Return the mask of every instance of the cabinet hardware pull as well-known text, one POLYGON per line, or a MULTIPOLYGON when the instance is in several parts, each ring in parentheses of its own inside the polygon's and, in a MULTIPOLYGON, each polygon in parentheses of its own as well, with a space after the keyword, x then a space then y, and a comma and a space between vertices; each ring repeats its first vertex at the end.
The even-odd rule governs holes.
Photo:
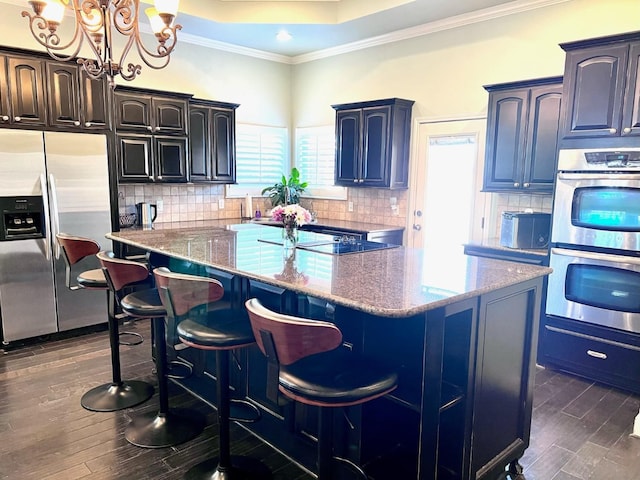
POLYGON ((73 122, 75 126, 80 126, 80 121, 75 121, 73 122))
POLYGON ((615 128, 611 128, 610 130, 609 128, 609 133, 614 134, 618 133, 617 132, 617 129, 615 128))
POLYGON ((149 131, 153 131, 153 128, 151 126, 147 126, 147 130, 149 131))
POLYGON ((525 188, 529 188, 530 186, 530 184, 528 183, 524 183, 523 186, 525 188))
POLYGON ((595 358, 605 360, 607 359, 607 355, 604 353, 596 351, 591 350, 587 350, 587 355, 588 355, 595 358))
POLYGON ((623 129, 623 133, 626 134, 630 133, 631 132, 631 128, 630 127, 626 127, 623 129))
POLYGON ((360 181, 358 179, 354 179, 353 181, 354 183, 358 183, 360 181))
POLYGON ((514 185, 514 187, 519 187, 520 185, 520 183, 519 182, 515 182, 514 185))
POLYGON ((14 121, 19 122, 22 120, 21 117, 17 116, 15 118, 14 116, 14 121))
POLYGON ((157 126, 156 125, 155 130, 157 132, 161 130, 161 127, 157 126))
POLYGON ((92 125, 92 123, 90 122, 85 122, 85 127, 91 127, 92 125))
POLYGON ((9 120, 9 116, 5 115, 3 115, 2 118, 2 120, 6 122, 7 121, 9 120))

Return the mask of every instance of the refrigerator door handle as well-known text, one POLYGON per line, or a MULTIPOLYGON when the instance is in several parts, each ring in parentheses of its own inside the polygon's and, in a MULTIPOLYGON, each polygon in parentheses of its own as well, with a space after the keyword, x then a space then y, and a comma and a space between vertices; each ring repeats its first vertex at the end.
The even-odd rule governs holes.
POLYGON ((46 178, 44 172, 40 176, 40 183, 43 202, 45 222, 45 235, 43 241, 45 257, 47 260, 51 260, 51 246, 53 245, 52 241, 53 242, 57 243, 57 239, 51 238, 50 224, 49 213, 49 204, 47 192, 46 178))
MULTIPOLYGON (((55 179, 54 175, 50 173, 49 177, 49 181, 51 196, 51 204, 52 226, 52 238, 56 238, 56 237, 59 232, 59 217, 58 200, 55 179)), ((60 249, 57 240, 54 243, 55 259, 60 259, 60 249)))

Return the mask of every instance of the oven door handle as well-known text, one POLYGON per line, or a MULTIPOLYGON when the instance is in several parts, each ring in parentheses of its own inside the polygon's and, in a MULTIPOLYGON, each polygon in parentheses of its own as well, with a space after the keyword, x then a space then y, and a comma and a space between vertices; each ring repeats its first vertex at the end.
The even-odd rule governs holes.
POLYGON ((588 173, 559 172, 557 176, 558 180, 610 180, 614 177, 617 180, 636 180, 640 179, 640 175, 632 173, 596 172, 588 173))
POLYGON ((613 255, 600 253, 581 250, 577 250, 560 248, 551 248, 551 253, 560 256, 565 256, 577 258, 581 258, 591 260, 604 261, 618 263, 626 263, 636 265, 640 265, 640 258, 620 255, 613 255))

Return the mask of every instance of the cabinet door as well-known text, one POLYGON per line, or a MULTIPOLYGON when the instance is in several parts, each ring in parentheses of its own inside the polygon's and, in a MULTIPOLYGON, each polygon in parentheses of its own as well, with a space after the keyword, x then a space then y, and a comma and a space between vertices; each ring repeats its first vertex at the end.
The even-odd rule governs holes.
POLYGON ((106 79, 93 80, 85 73, 83 69, 80 69, 81 109, 81 120, 83 129, 94 129, 98 130, 109 129, 111 124, 110 119, 109 87, 106 79))
POLYGON ((212 109, 211 111, 212 157, 213 180, 220 183, 234 183, 236 178, 235 163, 235 115, 233 111, 220 109, 212 109))
POLYGON ((186 165, 187 141, 186 137, 164 137, 154 136, 154 151, 156 179, 163 182, 186 182, 186 165))
POLYGON ((527 129, 526 151, 524 163, 523 189, 552 192, 557 162, 558 138, 562 92, 562 84, 557 85, 534 87, 531 91, 527 129))
POLYGON ((627 85, 624 100, 622 127, 622 135, 640 135, 640 42, 631 44, 629 52, 629 66, 627 76, 627 85))
POLYGON ((484 191, 500 191, 517 189, 521 188, 526 131, 526 123, 528 111, 529 89, 524 88, 507 91, 501 91, 491 92, 489 98, 484 180, 484 191))
POLYGON ((138 94, 132 94, 116 91, 114 97, 116 112, 116 130, 126 130, 144 132, 150 133, 153 129, 151 119, 151 97, 138 94))
POLYGON ((154 178, 153 166, 151 161, 152 149, 151 136, 124 135, 118 134, 116 136, 119 180, 125 182, 151 182, 154 178))
POLYGON ((628 45, 613 45, 615 46, 593 48, 568 52, 566 57, 564 99, 562 111, 562 138, 596 137, 620 135, 622 104, 628 58, 628 45))
POLYGON ((361 109, 349 110, 338 111, 336 115, 336 173, 335 181, 336 185, 349 186, 353 186, 359 182, 360 178, 359 170, 360 166, 361 138, 360 130, 361 122, 361 109))
POLYGON ((191 181, 207 181, 211 180, 211 164, 210 143, 209 120, 209 108, 191 106, 189 112, 189 148, 190 152, 189 161, 189 177, 191 181))
POLYGON ((8 74, 9 72, 9 88, 11 95, 12 114, 13 114, 12 122, 18 124, 46 126, 47 121, 44 85, 43 64, 41 60, 18 57, 9 57, 8 74))
POLYGON ((391 110, 391 106, 384 106, 380 107, 363 109, 362 124, 362 134, 363 144, 360 179, 359 183, 363 185, 375 187, 383 187, 389 185, 389 175, 388 171, 389 161, 389 134, 391 110))
POLYGON ((7 74, 7 58, 0 55, 0 124, 9 124, 11 117, 9 92, 7 74))
POLYGON ((57 127, 80 127, 79 86, 78 65, 73 63, 68 63, 46 62, 47 86, 48 100, 47 105, 48 111, 49 125, 57 127))
POLYGON ((152 106, 153 116, 152 121, 154 133, 186 135, 187 113, 188 104, 187 101, 181 99, 165 98, 158 98, 154 97, 152 100, 152 106))

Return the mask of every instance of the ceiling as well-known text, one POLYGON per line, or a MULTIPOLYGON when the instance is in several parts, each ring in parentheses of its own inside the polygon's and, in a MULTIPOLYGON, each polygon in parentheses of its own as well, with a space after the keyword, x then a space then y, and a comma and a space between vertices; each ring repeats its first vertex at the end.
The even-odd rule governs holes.
MULTIPOLYGON (((564 2, 571 0, 278 0, 180 0, 180 7, 176 22, 182 26, 178 43, 194 43, 287 63, 298 63, 376 45, 413 37, 449 28, 564 2), (277 41, 276 35, 282 28, 293 36, 288 42, 277 41)), ((0 4, 5 3, 29 8, 26 0, 0 0, 0 4)), ((154 0, 140 0, 151 5, 154 0)))
POLYGON ((331 49, 354 49, 363 44, 374 42, 383 43, 404 37, 417 36, 426 28, 440 28, 446 24, 470 22, 473 18, 498 16, 569 0, 317 0, 181 0, 177 23, 182 25, 181 37, 188 41, 212 42, 219 47, 231 46, 255 50, 254 54, 262 53, 286 57, 292 60, 323 53, 326 57, 331 49), (289 42, 281 42, 275 38, 280 29, 286 29, 293 37, 289 42))

